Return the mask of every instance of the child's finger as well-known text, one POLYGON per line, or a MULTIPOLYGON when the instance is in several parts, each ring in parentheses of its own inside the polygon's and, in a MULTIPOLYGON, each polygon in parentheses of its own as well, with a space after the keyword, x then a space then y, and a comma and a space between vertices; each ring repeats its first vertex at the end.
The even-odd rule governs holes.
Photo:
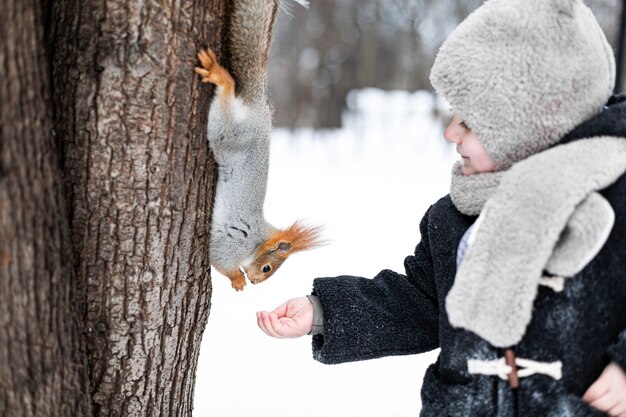
POLYGON ((270 319, 270 314, 266 312, 262 312, 261 315, 262 320, 265 328, 268 334, 269 335, 276 338, 281 338, 281 337, 275 330, 270 319))
POLYGON ((257 312, 257 324, 258 326, 266 335, 271 336, 266 329, 261 316, 262 312, 257 312))
POLYGON ((268 336, 273 337, 278 337, 273 331, 271 328, 268 317, 269 313, 265 311, 259 313, 259 325, 261 328, 268 336))
POLYGON ((269 318, 273 331, 281 337, 287 337, 288 335, 288 329, 281 323, 280 322, 278 316, 274 313, 270 313, 269 318))
POLYGON ((622 402, 626 402, 626 398, 625 400, 617 403, 617 404, 607 411, 608 414, 612 416, 621 416, 621 415, 626 413, 626 404, 622 404, 622 402))
POLYGON ((603 383, 601 379, 599 379, 590 386, 585 393, 582 398, 586 403, 591 403, 599 398, 603 395, 608 391, 608 386, 603 383))
POLYGON ((260 311, 256 313, 257 323, 258 327, 263 331, 265 332, 265 329, 262 322, 261 317, 261 313, 260 311))
POLYGON ((279 306, 270 313, 271 314, 276 314, 279 318, 282 317, 286 316, 288 302, 286 302, 279 306))
POLYGON ((614 398, 613 396, 608 394, 604 394, 589 404, 593 407, 601 411, 606 412, 618 403, 619 399, 614 398))

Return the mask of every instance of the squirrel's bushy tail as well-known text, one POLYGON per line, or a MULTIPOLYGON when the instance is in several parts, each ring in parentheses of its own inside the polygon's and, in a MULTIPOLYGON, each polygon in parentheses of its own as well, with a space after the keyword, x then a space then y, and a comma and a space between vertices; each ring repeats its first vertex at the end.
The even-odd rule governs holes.
POLYGON ((227 3, 227 18, 229 22, 226 26, 225 38, 226 42, 226 53, 230 62, 229 69, 235 80, 236 86, 236 95, 247 101, 266 100, 266 81, 267 63, 272 31, 278 6, 278 0, 233 0, 227 3))

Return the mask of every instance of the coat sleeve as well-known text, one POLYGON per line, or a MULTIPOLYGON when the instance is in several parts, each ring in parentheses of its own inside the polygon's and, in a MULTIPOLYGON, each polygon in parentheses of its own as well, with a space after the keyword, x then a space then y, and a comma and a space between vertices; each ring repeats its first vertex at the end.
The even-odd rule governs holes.
POLYGON ((386 356, 422 353, 439 347, 438 328, 438 305, 433 266, 428 237, 428 218, 429 210, 420 223, 421 240, 415 251, 415 255, 407 257, 404 263, 406 275, 387 270, 382 271, 372 279, 348 276, 315 279, 313 285, 313 295, 318 296, 324 313, 324 334, 313 336, 313 357, 322 363, 331 364, 370 359, 386 356))
POLYGON ((616 343, 612 345, 608 348, 607 352, 610 358, 615 362, 620 365, 622 369, 626 372, 626 329, 624 329, 619 335, 616 343))

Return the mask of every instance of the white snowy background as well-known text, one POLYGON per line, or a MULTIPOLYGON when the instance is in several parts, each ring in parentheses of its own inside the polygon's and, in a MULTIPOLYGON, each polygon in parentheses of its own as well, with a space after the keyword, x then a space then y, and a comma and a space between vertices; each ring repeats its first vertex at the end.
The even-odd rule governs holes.
POLYGON ((211 312, 202 343, 195 393, 194 417, 351 417, 413 417, 419 414, 421 384, 426 367, 435 361, 439 350, 413 356, 395 357, 337 365, 322 365, 312 359, 310 336, 287 340, 270 338, 258 330, 255 311, 273 309, 288 299, 310 294, 313 278, 347 274, 371 278, 384 268, 403 272, 403 261, 419 241, 419 221, 428 207, 448 192, 451 166, 457 158, 454 147, 444 141, 442 123, 434 116, 433 99, 429 93, 387 92, 367 89, 351 93, 348 99, 349 109, 343 116, 343 129, 320 132, 309 130, 290 131, 277 129, 272 138, 269 179, 265 208, 268 221, 278 227, 284 227, 299 218, 313 225, 323 225, 328 246, 292 256, 271 279, 256 286, 248 284, 243 292, 234 292, 228 279, 213 271, 213 290, 211 312))

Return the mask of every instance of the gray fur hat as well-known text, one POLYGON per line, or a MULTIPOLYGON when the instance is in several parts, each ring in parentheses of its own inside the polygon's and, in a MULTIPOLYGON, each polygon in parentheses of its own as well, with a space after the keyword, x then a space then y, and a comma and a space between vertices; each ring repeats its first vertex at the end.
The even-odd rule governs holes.
POLYGON ((456 28, 440 48, 430 75, 431 83, 475 133, 494 162, 498 170, 507 169, 514 163, 557 143, 563 135, 601 110, 612 92, 615 76, 615 64, 612 51, 598 23, 589 9, 581 0, 488 0, 456 28))

